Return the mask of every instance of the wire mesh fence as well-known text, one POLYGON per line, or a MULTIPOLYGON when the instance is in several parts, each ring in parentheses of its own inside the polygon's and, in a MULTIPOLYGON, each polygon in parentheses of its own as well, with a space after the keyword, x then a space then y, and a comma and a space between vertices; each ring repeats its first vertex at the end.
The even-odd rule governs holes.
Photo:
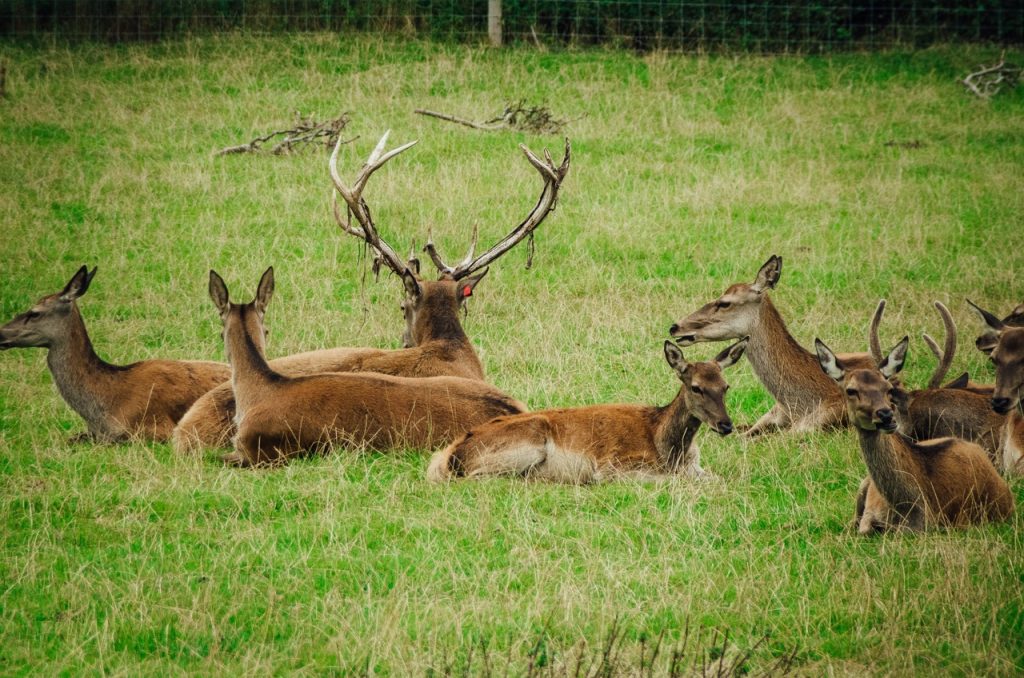
MULTIPOLYGON (((1024 44, 1024 2, 1016 0, 861 2, 774 0, 742 2, 671 0, 501 0, 501 32, 505 42, 527 42, 551 46, 608 44, 641 50, 660 49, 691 51, 727 49, 778 53, 880 48, 896 45, 920 46, 944 42, 982 42, 1010 45, 1024 44)), ((0 36, 34 39, 137 41, 228 30, 258 33, 286 31, 376 32, 418 36, 451 41, 484 41, 488 33, 488 0, 0 0, 0 36)))

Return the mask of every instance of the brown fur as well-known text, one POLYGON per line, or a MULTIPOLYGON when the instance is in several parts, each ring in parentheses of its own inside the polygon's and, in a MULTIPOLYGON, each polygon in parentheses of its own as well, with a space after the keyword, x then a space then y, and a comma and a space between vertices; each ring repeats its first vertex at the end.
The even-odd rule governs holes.
MULTIPOLYGON (((465 298, 462 292, 467 284, 475 285, 481 277, 458 284, 451 280, 419 281, 404 303, 407 326, 405 337, 406 348, 393 350, 368 348, 335 348, 295 354, 270 361, 270 368, 281 374, 294 377, 331 372, 371 372, 406 377, 450 376, 476 380, 484 380, 483 369, 473 346, 459 322, 459 311, 465 298)), ((209 447, 228 447, 237 430, 235 426, 235 399, 230 382, 224 382, 199 399, 182 419, 174 434, 173 440, 176 451, 186 453, 209 447)))
POLYGON ((723 402, 727 386, 721 371, 742 355, 746 342, 742 341, 727 349, 712 362, 686 363, 680 350, 670 342, 666 342, 666 357, 682 382, 682 387, 673 402, 662 408, 628 405, 605 405, 553 410, 501 417, 474 428, 431 460, 427 473, 429 480, 440 481, 459 476, 518 475, 560 482, 589 482, 626 474, 644 478, 673 474, 704 475, 693 439, 702 421, 724 435, 733 429, 723 402))
POLYGON ((821 342, 816 340, 819 362, 823 371, 842 385, 850 419, 857 428, 862 453, 868 468, 870 482, 862 485, 857 497, 855 521, 860 533, 894 528, 923 529, 935 526, 956 526, 1008 519, 1013 514, 1014 498, 980 446, 954 437, 917 442, 895 431, 896 425, 891 378, 902 369, 909 340, 905 337, 875 369, 850 368, 821 342))
POLYGON ((77 305, 77 299, 85 293, 95 272, 89 273, 83 266, 62 292, 42 298, 31 308, 0 328, 0 349, 20 347, 44 347, 48 349, 47 362, 62 397, 87 423, 90 438, 105 442, 123 441, 132 438, 161 441, 168 440, 175 425, 196 399, 230 376, 230 368, 226 364, 200 361, 147 360, 124 366, 111 365, 99 358, 93 348, 77 305))
MULTIPOLYGON (((762 267, 753 283, 740 283, 730 286, 722 296, 680 320, 670 328, 670 334, 683 346, 700 342, 737 339, 744 336, 750 336, 748 360, 759 379, 776 401, 776 405, 746 432, 748 436, 786 428, 802 431, 848 425, 842 393, 836 384, 821 373, 814 355, 802 347, 789 332, 784 321, 769 298, 768 291, 775 287, 781 274, 782 257, 772 256, 762 267)), ((874 363, 868 354, 845 354, 842 359, 852 365, 868 366, 874 363)))
POLYGON ((385 450, 407 447, 429 447, 447 443, 471 427, 499 415, 525 411, 524 405, 481 381, 450 377, 414 379, 371 373, 322 374, 292 378, 276 373, 263 357, 263 315, 273 289, 272 268, 261 281, 255 302, 243 305, 229 303, 223 282, 211 271, 211 293, 221 312, 237 404, 238 432, 235 439, 235 453, 224 458, 239 465, 277 464, 301 453, 317 452, 336 445, 385 450))
POLYGON ((972 303, 987 326, 986 332, 978 338, 976 343, 980 350, 988 354, 996 370, 996 378, 990 402, 991 407, 996 414, 1006 414, 1006 421, 1000 437, 1001 441, 1000 455, 1003 472, 1012 475, 1024 474, 1024 399, 1024 327, 1015 324, 1024 314, 1024 305, 1016 309, 1003 321, 972 303))

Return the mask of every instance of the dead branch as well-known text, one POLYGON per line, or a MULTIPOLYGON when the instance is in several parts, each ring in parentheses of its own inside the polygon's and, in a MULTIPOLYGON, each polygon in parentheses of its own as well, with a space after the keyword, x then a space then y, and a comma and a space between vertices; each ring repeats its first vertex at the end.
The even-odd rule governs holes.
POLYGON ((1021 67, 1005 61, 1005 52, 1002 52, 999 63, 989 67, 983 66, 977 71, 969 74, 960 81, 968 90, 980 98, 987 100, 999 93, 1004 88, 1011 89, 1017 85, 1022 71, 1021 67))
MULTIPOLYGON (((277 130, 256 138, 245 144, 227 147, 215 153, 216 156, 245 153, 255 153, 263 151, 264 144, 279 138, 269 149, 269 153, 276 155, 287 155, 305 148, 320 146, 329 151, 338 144, 341 132, 351 120, 345 112, 335 119, 318 122, 311 116, 303 117, 297 111, 295 125, 288 129, 277 130)), ((351 139, 340 143, 349 143, 355 139, 351 139)))
POLYGON ((462 125, 478 130, 493 131, 504 129, 510 129, 539 134, 558 134, 568 124, 583 117, 567 120, 556 119, 550 110, 544 106, 527 106, 524 101, 507 104, 501 114, 489 120, 478 122, 443 113, 422 109, 416 109, 415 113, 432 117, 462 125))

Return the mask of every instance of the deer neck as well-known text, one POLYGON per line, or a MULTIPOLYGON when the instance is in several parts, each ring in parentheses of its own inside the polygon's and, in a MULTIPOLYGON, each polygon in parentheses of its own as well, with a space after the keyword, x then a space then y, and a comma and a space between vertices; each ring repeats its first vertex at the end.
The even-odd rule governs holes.
POLYGON ((755 373, 777 402, 788 408, 813 409, 824 399, 839 392, 836 385, 822 372, 814 355, 802 347, 790 333, 785 323, 767 295, 761 302, 758 316, 751 329, 750 340, 746 355, 755 373))
POLYGON ((232 371, 232 384, 236 401, 236 420, 241 420, 247 410, 259 401, 278 384, 286 379, 270 367, 247 325, 247 315, 256 311, 248 306, 243 306, 238 309, 238 313, 229 318, 225 334, 232 371))
POLYGON ((417 345, 422 345, 426 343, 442 341, 470 345, 468 336, 466 335, 459 319, 459 305, 457 301, 438 295, 438 297, 425 299, 423 308, 418 312, 414 336, 417 345))
POLYGON ((105 362, 96 354, 77 306, 72 306, 68 323, 68 331, 58 340, 51 343, 47 355, 47 363, 61 396, 87 423, 91 432, 106 430, 106 414, 109 410, 108 403, 117 373, 123 369, 105 362))
POLYGON ((867 430, 857 427, 862 453, 870 475, 880 492, 892 508, 902 515, 908 515, 914 508, 922 505, 923 497, 918 478, 921 469, 914 458, 909 439, 900 433, 884 434, 878 431, 867 430))
POLYGON ((654 442, 659 457, 668 468, 674 470, 684 467, 688 461, 688 454, 701 421, 692 415, 685 401, 684 391, 681 389, 675 399, 668 405, 655 411, 654 442))

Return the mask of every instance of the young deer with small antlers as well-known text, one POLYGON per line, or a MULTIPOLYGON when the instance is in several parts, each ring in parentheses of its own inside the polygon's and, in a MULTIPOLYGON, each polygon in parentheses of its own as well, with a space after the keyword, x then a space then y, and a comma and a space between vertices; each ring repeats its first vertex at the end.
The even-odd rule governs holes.
POLYGON ((1000 435, 1000 455, 1003 472, 1012 475, 1024 475, 1024 402, 1021 397, 1024 392, 1024 304, 1002 320, 968 300, 986 325, 986 331, 976 341, 977 348, 989 356, 996 369, 996 381, 990 402, 991 409, 1005 419, 1000 435))
POLYGON ((721 371, 740 359, 747 345, 746 338, 725 349, 711 362, 688 363, 673 342, 665 342, 665 358, 683 383, 676 397, 668 406, 605 405, 551 410, 501 417, 476 427, 446 449, 435 454, 426 473, 430 480, 439 481, 461 476, 515 475, 560 482, 583 483, 625 476, 652 478, 681 474, 697 477, 704 475, 693 439, 702 422, 720 434, 729 435, 732 425, 723 399, 728 387, 721 371))
MULTIPOLYGON (((767 293, 776 286, 781 275, 782 258, 773 254, 762 266, 753 283, 738 283, 727 288, 724 294, 671 326, 668 332, 683 347, 700 342, 727 340, 749 336, 748 359, 756 375, 775 399, 777 403, 743 435, 751 436, 789 427, 798 432, 845 425, 847 421, 841 390, 822 373, 813 354, 806 350, 793 338, 767 293)), ((872 362, 868 354, 846 354, 841 357, 848 365, 867 366, 872 362)))
POLYGON ((856 428, 869 475, 858 494, 855 521, 859 533, 898 528, 920 530, 937 526, 956 526, 1008 519, 1013 514, 1014 498, 1007 485, 995 470, 983 449, 976 444, 955 438, 943 438, 919 442, 899 433, 891 380, 903 367, 910 338, 905 337, 873 368, 850 367, 819 339, 815 340, 818 361, 823 372, 843 387, 849 417, 856 428))
POLYGON ((273 268, 269 268, 260 279, 255 300, 247 304, 230 303, 227 287, 217 273, 210 272, 210 293, 223 322, 225 344, 232 371, 231 379, 236 399, 238 428, 234 453, 223 457, 226 462, 243 466, 279 464, 299 454, 321 451, 336 445, 382 450, 410 447, 427 448, 447 443, 470 428, 500 415, 526 411, 524 405, 482 381, 452 377, 406 378, 374 373, 328 373, 290 378, 275 371, 263 357, 265 333, 263 319, 274 289, 273 268))
MULTIPOLYGON (((385 133, 349 188, 341 177, 336 166, 341 142, 335 148, 328 165, 336 192, 334 198, 334 215, 341 230, 365 242, 374 252, 374 272, 384 265, 403 281, 406 295, 402 305, 406 323, 402 349, 336 348, 301 353, 269 361, 271 366, 278 373, 295 376, 332 372, 371 372, 408 377, 452 376, 484 380, 483 368, 460 322, 459 312, 487 272, 487 267, 522 241, 533 237, 534 231, 556 207, 559 189, 568 172, 572 149, 567 138, 562 163, 556 167, 546 150, 543 161, 524 146, 520 148, 543 178, 543 187, 536 205, 526 218, 499 242, 482 254, 474 257, 477 235, 475 228, 468 255, 455 267, 445 264, 431 239, 425 248, 440 272, 440 280, 433 281, 420 278, 419 263, 412 255, 406 263, 380 235, 363 195, 368 179, 387 162, 416 143, 411 142, 390 151, 383 151, 389 134, 385 133), (346 202, 347 218, 340 213, 337 200, 338 194, 346 202)), ((174 435, 175 448, 180 452, 226 445, 234 434, 235 399, 230 383, 225 383, 198 400, 182 420, 174 435)))
POLYGON ((230 368, 223 363, 199 361, 146 360, 124 366, 108 364, 96 355, 76 301, 86 293, 96 272, 82 265, 61 292, 43 297, 29 309, 0 328, 0 349, 35 347, 48 348, 47 362, 58 389, 67 404, 84 419, 89 433, 75 438, 89 438, 102 442, 116 442, 134 438, 161 441, 168 439, 176 423, 195 400, 230 376, 230 368))
MULTIPOLYGON (((924 333, 923 338, 939 362, 926 388, 907 391, 898 378, 894 379, 893 401, 896 405, 901 432, 918 441, 946 437, 961 438, 980 445, 988 454, 993 464, 999 467, 998 454, 1004 418, 992 412, 988 405, 991 388, 973 383, 966 372, 949 384, 941 385, 955 355, 957 343, 957 330, 949 310, 938 300, 934 304, 944 324, 946 333, 944 349, 940 349, 934 339, 924 333)), ((881 299, 873 318, 869 335, 870 355, 879 364, 883 358, 878 332, 886 301, 881 299)))

